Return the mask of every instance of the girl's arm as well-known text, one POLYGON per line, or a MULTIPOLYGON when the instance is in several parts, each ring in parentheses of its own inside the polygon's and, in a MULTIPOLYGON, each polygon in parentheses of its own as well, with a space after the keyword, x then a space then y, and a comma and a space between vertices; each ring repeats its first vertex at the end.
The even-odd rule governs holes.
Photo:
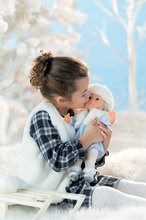
POLYGON ((100 122, 99 123, 99 127, 101 130, 102 135, 104 139, 103 141, 103 145, 106 152, 107 151, 109 146, 112 134, 112 130, 107 126, 100 122))
POLYGON ((70 167, 73 163, 79 159, 84 159, 85 155, 84 149, 83 148, 79 141, 79 140, 76 139, 68 141, 64 143, 63 144, 61 140, 58 132, 56 128, 52 125, 49 114, 45 111, 38 111, 33 117, 31 123, 30 129, 30 133, 31 137, 35 140, 44 158, 48 163, 51 167, 53 169, 57 172, 59 172, 70 167))

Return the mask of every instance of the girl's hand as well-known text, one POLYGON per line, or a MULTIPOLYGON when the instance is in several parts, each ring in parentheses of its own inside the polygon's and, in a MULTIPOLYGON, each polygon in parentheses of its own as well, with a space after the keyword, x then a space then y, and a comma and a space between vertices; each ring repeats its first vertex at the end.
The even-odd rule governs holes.
POLYGON ((87 130, 84 134, 84 135, 80 137, 80 142, 83 146, 84 149, 86 149, 92 144, 96 142, 96 143, 98 142, 102 142, 104 141, 104 137, 101 132, 102 129, 98 127, 99 121, 96 119, 92 121, 89 126, 87 130))
POLYGON ((104 141, 103 139, 103 145, 106 152, 109 146, 112 134, 112 130, 107 127, 107 126, 100 122, 98 123, 100 130, 101 128, 101 133, 103 137, 104 141))

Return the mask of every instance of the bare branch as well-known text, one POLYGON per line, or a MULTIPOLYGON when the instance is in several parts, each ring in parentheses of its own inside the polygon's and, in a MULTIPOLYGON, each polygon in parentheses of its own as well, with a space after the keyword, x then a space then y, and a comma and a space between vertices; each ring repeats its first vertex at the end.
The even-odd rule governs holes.
POLYGON ((139 43, 141 43, 146 37, 146 22, 141 26, 137 27, 137 29, 139 37, 139 43))
POLYGON ((103 24, 101 29, 98 29, 99 37, 100 35, 99 39, 100 43, 104 44, 104 45, 109 47, 113 52, 115 54, 121 59, 127 62, 127 59, 124 54, 120 52, 117 48, 115 48, 109 39, 108 39, 106 31, 106 25, 105 23, 103 24))
POLYGON ((143 6, 146 2, 146 0, 140 0, 142 1, 138 0, 140 1, 134 1, 134 22, 135 22, 140 14, 141 8, 142 10, 143 6))
POLYGON ((110 0, 112 8, 113 11, 115 15, 119 14, 119 10, 117 0, 110 0))
POLYGON ((139 108, 140 107, 144 107, 144 106, 146 102, 146 91, 142 91, 140 95, 141 95, 140 101, 138 103, 139 108))
POLYGON ((117 0, 113 0, 109 1, 111 2, 112 11, 114 12, 112 12, 106 8, 100 0, 96 0, 96 2, 100 9, 107 15, 113 18, 113 20, 123 25, 124 29, 127 30, 127 24, 125 19, 120 14, 118 6, 117 0))
POLYGON ((110 42, 108 38, 107 39, 106 27, 106 23, 103 23, 102 28, 98 30, 100 31, 98 32, 100 36, 100 39, 101 43, 107 46, 110 46, 111 43, 110 42))
POLYGON ((2 90, 9 87, 13 84, 13 80, 6 79, 5 81, 4 79, 3 83, 2 81, 0 85, 0 90, 2 90))
POLYGON ((114 15, 111 11, 110 13, 110 9, 109 11, 105 6, 104 8, 103 2, 102 4, 100 0, 96 0, 95 2, 102 11, 107 15, 113 18, 114 18, 114 15))
POLYGON ((140 0, 136 1, 136 0, 134 2, 136 6, 141 5, 142 3, 142 5, 146 3, 146 0, 140 0))

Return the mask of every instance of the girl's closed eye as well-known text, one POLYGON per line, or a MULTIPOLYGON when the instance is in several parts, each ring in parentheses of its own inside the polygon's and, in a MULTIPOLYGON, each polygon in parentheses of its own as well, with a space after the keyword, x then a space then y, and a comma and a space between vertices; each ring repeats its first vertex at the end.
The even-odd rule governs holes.
POLYGON ((83 94, 82 97, 85 97, 86 95, 87 94, 83 94))
POLYGON ((87 90, 86 92, 82 94, 82 97, 84 97, 88 96, 87 90))

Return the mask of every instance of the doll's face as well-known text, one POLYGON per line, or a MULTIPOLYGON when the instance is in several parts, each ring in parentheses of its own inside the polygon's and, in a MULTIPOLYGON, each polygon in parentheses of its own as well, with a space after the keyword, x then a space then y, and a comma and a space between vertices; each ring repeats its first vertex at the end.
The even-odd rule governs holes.
POLYGON ((89 101, 87 102, 85 107, 90 110, 90 109, 95 108, 102 110, 106 109, 105 108, 105 102, 102 97, 94 93, 91 93, 89 96, 89 101))

